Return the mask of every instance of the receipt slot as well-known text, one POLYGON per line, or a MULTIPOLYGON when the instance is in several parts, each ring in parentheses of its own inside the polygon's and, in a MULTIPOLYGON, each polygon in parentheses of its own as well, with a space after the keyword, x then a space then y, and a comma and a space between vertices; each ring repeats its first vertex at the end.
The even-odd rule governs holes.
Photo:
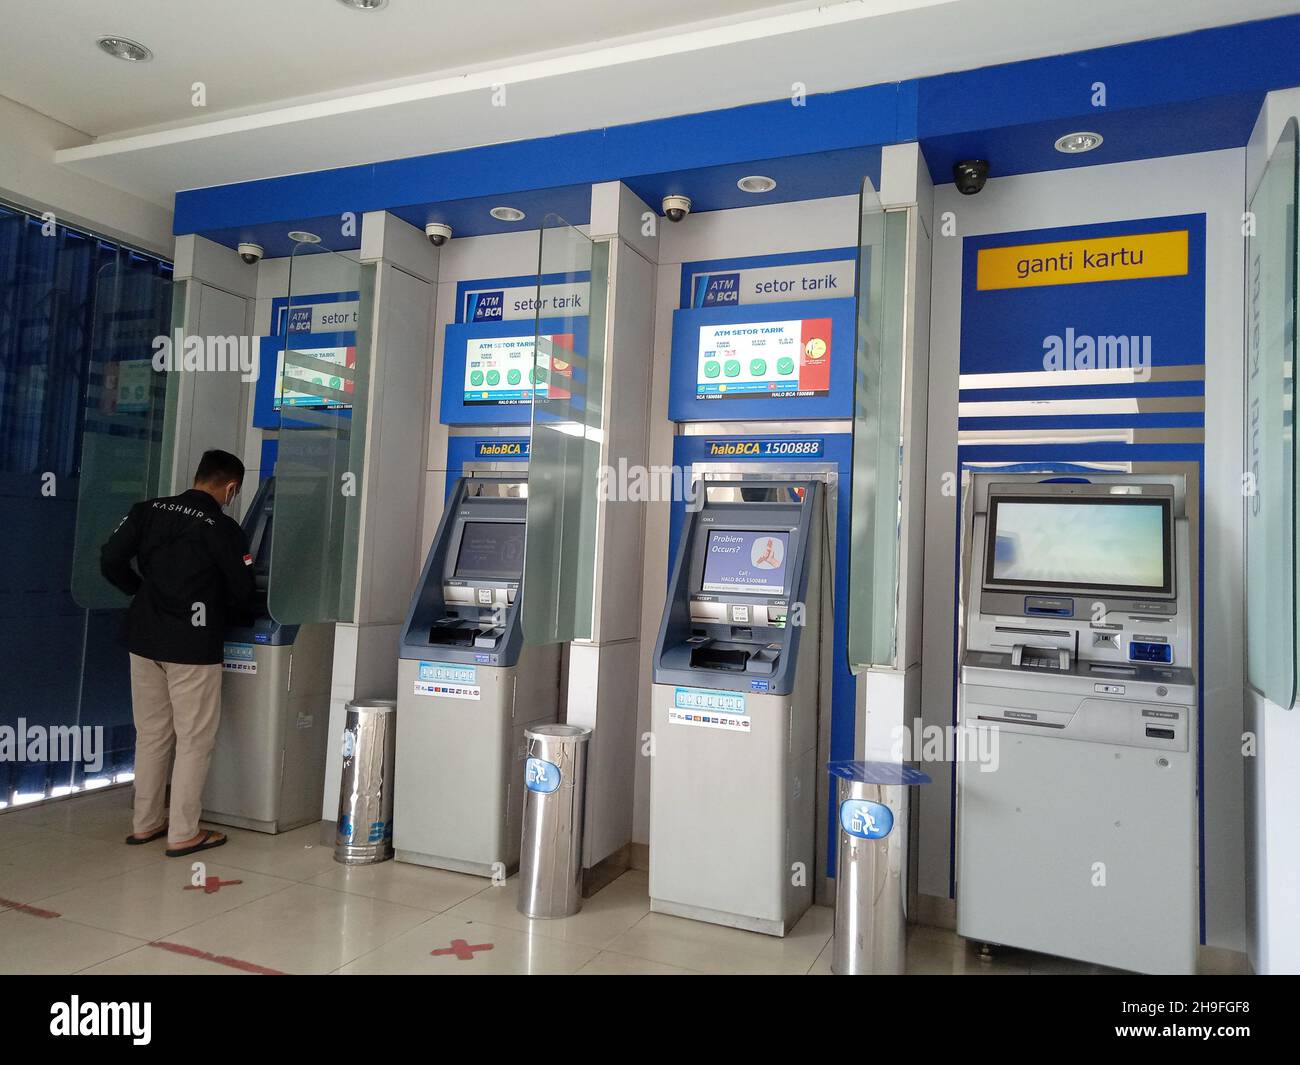
POLYGON ((820 596, 824 541, 821 481, 701 481, 699 509, 690 514, 681 538, 655 652, 652 703, 654 754, 651 766, 650 892, 653 911, 781 936, 786 934, 811 903, 814 868, 815 761, 818 705, 820 596))
POLYGON ((959 690, 962 759, 958 763, 957 931, 968 938, 1148 973, 1194 973, 1198 935, 1197 844, 1197 714, 1191 560, 1182 479, 1093 474, 1087 481, 985 474, 974 477, 970 590, 959 690))
POLYGON ((483 475, 458 480, 430 549, 403 632, 398 667, 397 759, 394 843, 397 860, 483 876, 511 873, 519 864, 524 791, 525 729, 556 720, 559 688, 559 647, 524 646, 521 620, 523 549, 527 516, 527 477, 491 477, 483 475))

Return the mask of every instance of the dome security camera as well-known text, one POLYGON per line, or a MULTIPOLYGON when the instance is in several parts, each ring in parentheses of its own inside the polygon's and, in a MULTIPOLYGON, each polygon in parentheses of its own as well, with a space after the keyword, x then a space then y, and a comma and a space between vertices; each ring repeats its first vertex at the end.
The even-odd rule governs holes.
POLYGON ((263 256, 263 247, 258 244, 250 242, 238 244, 238 253, 243 262, 248 265, 253 265, 260 261, 263 256))
POLYGON ((662 202, 662 208, 664 213, 670 221, 676 223, 681 221, 690 213, 692 202, 689 197, 682 195, 670 195, 665 197, 662 202))
POLYGON ((957 190, 964 195, 973 195, 979 193, 985 185, 989 170, 989 163, 985 160, 977 159, 961 161, 954 165, 953 172, 957 190))
POLYGON ((453 236, 453 230, 450 225, 438 222, 431 222, 425 225, 425 233, 431 243, 436 247, 441 247, 453 236))

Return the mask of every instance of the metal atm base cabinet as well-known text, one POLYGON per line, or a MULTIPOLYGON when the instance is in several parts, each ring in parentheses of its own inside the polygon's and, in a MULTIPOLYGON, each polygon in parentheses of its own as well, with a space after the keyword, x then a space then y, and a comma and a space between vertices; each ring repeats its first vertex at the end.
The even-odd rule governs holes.
POLYGON ((787 935, 812 902, 815 748, 791 754, 790 696, 746 694, 751 729, 741 734, 721 728, 670 723, 675 685, 653 686, 652 711, 656 747, 651 779, 650 906, 651 911, 778 936, 787 935))
POLYGON ((1165 974, 1195 973, 1197 937, 1195 751, 1169 751, 1002 731, 998 769, 986 773, 970 760, 960 763, 960 816, 962 820, 957 889, 957 932, 974 941, 1027 949, 1127 970, 1165 974))
POLYGON ((519 864, 525 784, 526 728, 555 721, 557 714, 558 647, 527 647, 514 667, 477 666, 477 698, 448 698, 413 694, 421 663, 404 659, 399 661, 394 842, 397 861, 487 877, 515 872, 519 864))
POLYGON ((294 642, 287 645, 253 645, 253 671, 223 673, 221 719, 203 798, 203 821, 267 833, 281 833, 319 820, 328 741, 330 684, 334 633, 334 624, 302 625, 294 642))

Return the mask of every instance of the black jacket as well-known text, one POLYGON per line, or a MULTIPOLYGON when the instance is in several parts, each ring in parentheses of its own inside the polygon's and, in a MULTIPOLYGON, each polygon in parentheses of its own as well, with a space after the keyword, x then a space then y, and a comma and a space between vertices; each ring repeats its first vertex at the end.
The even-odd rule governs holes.
POLYGON ((234 519, 222 513, 217 501, 207 493, 193 488, 175 496, 136 503, 101 549, 101 572, 111 583, 133 598, 126 621, 126 642, 130 652, 154 660, 187 664, 210 664, 222 662, 224 632, 231 620, 238 621, 251 609, 254 592, 253 563, 243 531, 234 519))

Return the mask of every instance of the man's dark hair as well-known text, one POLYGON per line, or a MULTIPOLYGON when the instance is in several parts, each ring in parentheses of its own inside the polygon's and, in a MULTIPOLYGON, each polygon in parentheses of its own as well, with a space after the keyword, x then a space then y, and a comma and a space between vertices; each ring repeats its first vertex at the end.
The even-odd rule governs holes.
POLYGON ((242 485, 245 473, 245 468, 241 460, 231 453, 222 450, 214 449, 205 452, 200 460, 194 479, 194 484, 224 484, 233 481, 242 485))

